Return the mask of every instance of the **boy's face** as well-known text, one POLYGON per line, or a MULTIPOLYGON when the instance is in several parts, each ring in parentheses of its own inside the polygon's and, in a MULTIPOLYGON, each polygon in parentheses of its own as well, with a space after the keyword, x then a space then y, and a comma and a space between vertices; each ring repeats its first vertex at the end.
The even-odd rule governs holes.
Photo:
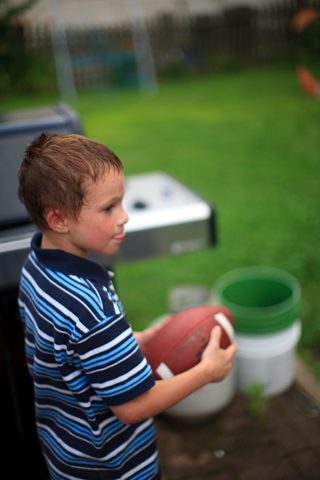
POLYGON ((70 253, 86 258, 88 250, 105 255, 111 255, 116 252, 125 236, 123 227, 129 218, 123 208, 122 203, 125 191, 124 184, 124 175, 122 172, 118 173, 115 169, 110 169, 112 170, 96 183, 92 183, 88 188, 86 198, 79 215, 76 219, 68 218, 69 236, 69 249, 70 253))

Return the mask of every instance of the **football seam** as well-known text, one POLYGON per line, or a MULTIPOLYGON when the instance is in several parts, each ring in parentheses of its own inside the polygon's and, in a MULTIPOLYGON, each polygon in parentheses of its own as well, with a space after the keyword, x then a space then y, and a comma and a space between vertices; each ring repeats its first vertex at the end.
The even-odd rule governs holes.
POLYGON ((234 338, 234 330, 232 325, 228 318, 221 312, 218 312, 214 317, 219 324, 223 329, 227 335, 228 337, 230 342, 232 342, 234 338))

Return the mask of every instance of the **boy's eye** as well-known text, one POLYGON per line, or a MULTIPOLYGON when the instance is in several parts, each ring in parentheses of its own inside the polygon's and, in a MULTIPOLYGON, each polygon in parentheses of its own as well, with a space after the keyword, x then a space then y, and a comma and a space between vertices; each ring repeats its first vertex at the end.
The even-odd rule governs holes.
POLYGON ((112 205, 108 207, 104 210, 108 212, 111 211, 112 207, 113 209, 113 205, 112 205))

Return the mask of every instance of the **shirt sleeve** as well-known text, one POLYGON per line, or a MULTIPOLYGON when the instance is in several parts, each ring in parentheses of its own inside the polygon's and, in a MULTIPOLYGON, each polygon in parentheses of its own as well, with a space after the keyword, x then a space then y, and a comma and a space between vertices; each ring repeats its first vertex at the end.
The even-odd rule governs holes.
POLYGON ((124 314, 122 313, 107 317, 94 328, 89 331, 78 343, 77 349, 82 368, 92 387, 98 395, 105 399, 108 404, 112 406, 119 405, 130 401, 153 387, 155 383, 150 366, 141 351, 130 326, 124 314))

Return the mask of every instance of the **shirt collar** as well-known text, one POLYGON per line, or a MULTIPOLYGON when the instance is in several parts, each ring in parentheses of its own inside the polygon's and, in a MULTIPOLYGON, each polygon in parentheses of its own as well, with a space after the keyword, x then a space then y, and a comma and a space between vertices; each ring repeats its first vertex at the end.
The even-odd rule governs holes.
POLYGON ((31 247, 39 262, 47 268, 53 270, 69 275, 75 275, 81 277, 93 279, 105 284, 105 283, 110 281, 110 277, 112 273, 107 271, 107 270, 90 259, 86 259, 69 253, 62 250, 44 249, 40 248, 42 237, 42 232, 38 230, 33 237, 31 243, 31 247))

